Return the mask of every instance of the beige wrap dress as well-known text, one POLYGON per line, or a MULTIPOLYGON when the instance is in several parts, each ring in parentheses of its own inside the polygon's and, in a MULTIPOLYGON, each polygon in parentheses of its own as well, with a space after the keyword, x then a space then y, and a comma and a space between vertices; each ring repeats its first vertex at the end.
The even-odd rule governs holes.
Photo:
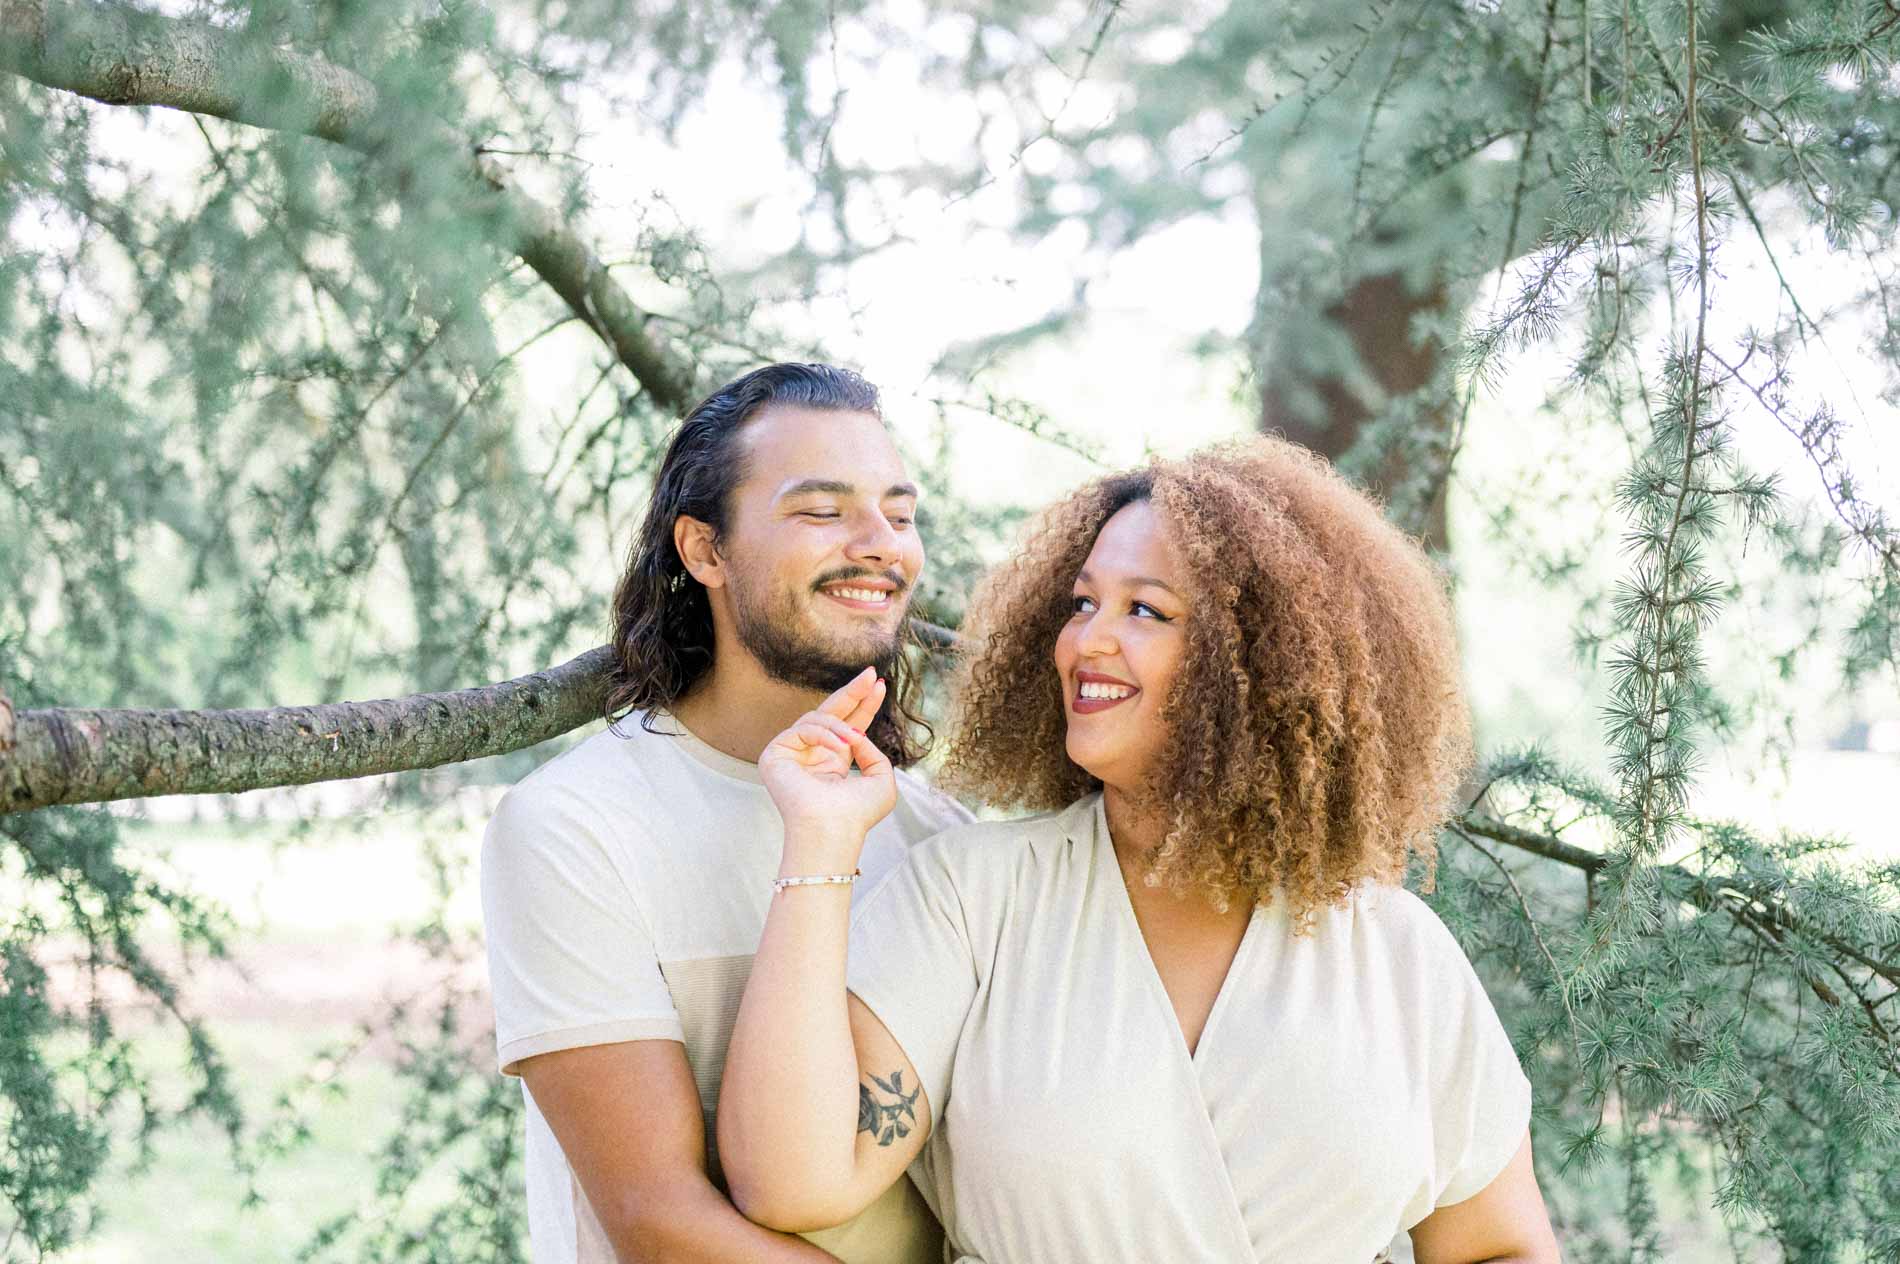
POLYGON ((1367 1264, 1431 1211, 1482 1191, 1515 1154, 1529 1121, 1530 1088, 1496 1013, 1461 948, 1426 904, 1401 888, 1365 886, 1299 938, 1280 904, 1256 909, 1192 1055, 1141 936, 1096 793, 1059 812, 1028 819, 961 826, 919 844, 853 915, 848 985, 886 1025, 914 1066, 926 1091, 934 1131, 912 1172, 945 1226, 952 1258, 995 1264, 1257 1261, 1279 1264, 1367 1264))

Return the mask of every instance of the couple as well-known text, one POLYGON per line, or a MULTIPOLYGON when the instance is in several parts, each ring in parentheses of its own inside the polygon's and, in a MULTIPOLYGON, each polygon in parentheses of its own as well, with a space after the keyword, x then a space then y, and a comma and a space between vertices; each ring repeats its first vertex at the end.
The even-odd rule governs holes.
POLYGON ((864 380, 829 366, 774 365, 728 384, 693 411, 668 450, 614 607, 616 725, 539 769, 504 797, 483 845, 482 887, 502 1070, 524 1080, 531 1239, 537 1264, 659 1260, 1050 1261, 1372 1261, 1405 1228, 1421 1263, 1556 1259, 1528 1148, 1529 1086, 1468 961, 1429 909, 1398 886, 1409 851, 1428 856, 1468 747, 1448 606, 1431 563, 1319 459, 1265 438, 1099 480, 1053 507, 974 599, 944 772, 989 805, 1058 809, 1026 820, 972 824, 968 813, 899 769, 917 757, 916 682, 899 650, 922 557, 911 486, 864 380))

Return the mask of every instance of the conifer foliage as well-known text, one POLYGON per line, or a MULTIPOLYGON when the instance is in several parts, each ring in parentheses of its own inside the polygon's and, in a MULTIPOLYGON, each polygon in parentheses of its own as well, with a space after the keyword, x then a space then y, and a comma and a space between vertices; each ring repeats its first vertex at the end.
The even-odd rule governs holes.
MULTIPOLYGON (((1888 0, 1619 0, 949 4, 905 19, 878 6, 563 0, 413 2, 0 0, 0 792, 21 786, 112 725, 71 707, 224 709, 457 689, 552 665, 593 646, 603 592, 667 427, 700 388, 761 357, 822 353, 795 307, 896 239, 863 240, 878 208, 919 192, 1010 210, 1009 230, 1030 240, 1077 223, 1102 261, 1194 216, 1242 216, 1257 229, 1259 286, 1250 328, 1204 340, 1209 372, 1232 372, 1259 411, 1382 491, 1395 518, 1442 544, 1447 502, 1463 498, 1570 620, 1576 660, 1601 702, 1600 750, 1561 758, 1543 741, 1490 750, 1442 850, 1434 904, 1477 962, 1535 1085, 1538 1166, 1569 1259, 1667 1261, 1697 1224, 1737 1260, 1900 1260, 1900 862, 1856 859, 1851 841, 1739 825, 1697 787, 1707 765, 1784 721, 1801 682, 1890 696, 1900 680, 1900 541, 1855 440, 1900 394, 1895 172, 1900 169, 1900 9, 1888 0), (782 147, 825 227, 764 268, 730 268, 662 194, 617 207, 611 256, 581 142, 585 96, 662 135, 735 63, 779 94, 782 147), (1536 417, 1606 497, 1486 484, 1463 465, 1474 408, 1522 365, 1554 365, 1536 417), (851 84, 897 51, 981 124, 967 147, 874 161, 850 148, 851 84), (1745 629, 1770 600, 1807 621, 1795 645, 1758 644, 1745 629), (528 381, 520 366, 554 347, 579 367, 571 382, 528 381), (1774 307, 1732 317, 1748 270, 1773 278, 1774 307), (1757 469, 1763 430, 1799 454, 1793 469, 1757 469), (1576 512, 1603 515, 1583 543, 1546 528, 1576 512), (1809 273, 1856 277, 1846 297, 1809 273)), ((182 1117, 204 1116, 230 1137, 235 1201, 302 1135, 301 1104, 352 1051, 337 1050, 270 1113, 245 1112, 212 1030, 184 1000, 190 962, 231 952, 229 918, 168 878, 102 808, 37 805, 127 796, 220 749, 216 719, 197 726, 143 718, 155 755, 108 791, 0 805, 0 1255, 48 1259, 86 1237, 104 1173, 182 1117), (161 1100, 113 997, 131 989, 181 1038, 194 1083, 183 1103, 161 1100)), ((492 1074, 470 995, 457 984, 390 1015, 408 1095, 360 1214, 311 1225, 303 1259, 521 1259, 518 1094, 492 1074)), ((1011 518, 975 508, 937 487, 929 615, 953 624, 976 550, 1011 518)), ((1067 309, 943 356, 944 395, 980 397, 985 367, 1089 319, 1087 286, 1067 309)), ((279 713, 247 785, 306 779, 270 757, 343 730, 279 713)), ((412 933, 449 976, 476 951, 433 908, 412 933)), ((996 415, 1056 443, 1073 442, 1030 405, 997 398, 996 415)), ((460 756, 418 739, 408 769, 519 743, 471 744, 460 756)), ((599 682, 580 669, 548 686, 569 703, 599 682)))

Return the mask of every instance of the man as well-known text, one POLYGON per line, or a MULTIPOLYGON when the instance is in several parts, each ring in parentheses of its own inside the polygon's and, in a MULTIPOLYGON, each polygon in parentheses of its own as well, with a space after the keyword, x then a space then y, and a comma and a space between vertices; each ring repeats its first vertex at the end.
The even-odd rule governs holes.
MULTIPOLYGON (((777 874, 783 829, 756 770, 756 757, 779 731, 871 663, 891 684, 868 734, 900 766, 918 757, 910 709, 917 687, 900 649, 924 552, 914 522, 917 497, 880 415, 876 389, 855 374, 829 366, 778 364, 752 372, 717 391, 688 415, 657 473, 652 502, 613 602, 615 681, 607 712, 620 720, 534 772, 505 795, 484 839, 481 881, 502 1070, 524 1081, 530 1234, 536 1264, 632 1264, 636 1261, 938 1261, 941 1233, 908 1180, 851 1223, 803 1239, 769 1232, 743 1219, 723 1194, 712 1120, 728 1039, 777 874)), ((900 773, 900 806, 868 839, 854 898, 873 888, 918 840, 969 817, 960 807, 900 773)))

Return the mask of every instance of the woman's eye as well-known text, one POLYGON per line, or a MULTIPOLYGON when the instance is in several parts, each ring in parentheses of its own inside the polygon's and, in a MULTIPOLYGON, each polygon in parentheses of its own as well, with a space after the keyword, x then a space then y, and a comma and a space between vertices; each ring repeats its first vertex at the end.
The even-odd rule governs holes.
POLYGON ((1161 622, 1170 622, 1169 618, 1157 609, 1144 602, 1134 602, 1131 609, 1137 614, 1145 612, 1147 616, 1161 622))
POLYGON ((1092 609, 1094 604, 1091 598, 1084 596, 1073 596, 1071 604, 1072 613, 1085 613, 1092 609))
POLYGON ((894 526, 903 527, 907 527, 913 525, 914 519, 910 517, 897 516, 888 519, 894 526))

